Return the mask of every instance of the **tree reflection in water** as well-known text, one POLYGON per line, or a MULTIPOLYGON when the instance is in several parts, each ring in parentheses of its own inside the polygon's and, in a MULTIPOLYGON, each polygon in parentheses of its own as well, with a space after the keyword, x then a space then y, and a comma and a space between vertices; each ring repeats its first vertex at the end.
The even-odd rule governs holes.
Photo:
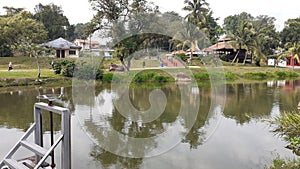
MULTIPOLYGON (((93 140, 102 147, 107 146, 115 152, 123 152, 130 156, 130 155, 135 153, 142 154, 141 158, 150 154, 149 153, 163 149, 160 144, 163 139, 167 139, 171 142, 175 139, 192 144, 191 147, 197 148, 196 147, 201 144, 202 137, 205 137, 204 133, 198 131, 205 123, 210 107, 209 91, 206 89, 202 89, 202 91, 196 90, 191 87, 185 89, 187 91, 180 92, 177 86, 168 86, 162 89, 168 101, 164 112, 156 119, 150 122, 146 123, 142 121, 133 121, 130 116, 126 117, 122 116, 117 110, 113 108, 112 102, 113 98, 118 98, 118 92, 104 90, 94 99, 100 104, 98 108, 93 107, 91 112, 87 116, 87 107, 81 107, 77 114, 82 117, 79 118, 84 120, 84 125, 88 133, 93 140), (161 138, 151 139, 145 139, 143 144, 139 145, 139 143, 130 141, 130 137, 139 138, 145 138, 154 137, 159 134, 163 135, 165 131, 170 130, 171 127, 175 132, 175 134, 161 138), (201 105, 201 110, 196 117, 188 111, 194 110, 190 107, 185 111, 188 113, 179 114, 182 104, 196 106, 199 102, 201 105), (202 92, 208 96, 202 98, 201 102, 193 95, 198 95, 202 92), (110 130, 114 130, 122 134, 110 134, 110 130), (115 139, 107 139, 107 135, 110 135, 110 137, 115 139), (187 99, 182 99, 183 93, 187 99), (190 92, 194 89, 194 94, 190 92), (107 105, 111 106, 108 109, 107 105), (104 112, 103 110, 109 110, 104 112)), ((140 110, 146 110, 149 106, 149 93, 154 89, 140 88, 132 88, 130 91, 130 99, 135 107, 140 110)))
MULTIPOLYGON (((226 104, 223 111, 217 111, 221 114, 210 113, 219 106, 212 101, 220 98, 212 93, 211 87, 201 87, 197 92, 200 97, 199 103, 200 108, 194 124, 188 113, 179 115, 180 103, 189 104, 194 102, 194 96, 191 94, 192 86, 182 93, 190 99, 181 101, 181 93, 176 85, 172 85, 161 88, 168 100, 165 110, 157 119, 147 123, 143 123, 143 121, 134 121, 129 117, 125 117, 113 107, 113 99, 118 99, 118 91, 112 91, 110 88, 100 87, 93 91, 89 91, 88 87, 80 90, 78 99, 72 98, 72 88, 65 88, 64 91, 65 96, 61 104, 73 110, 73 114, 78 115, 83 119, 82 125, 91 137, 100 146, 94 146, 89 154, 92 158, 103 166, 103 168, 141 168, 144 158, 131 158, 116 155, 103 149, 103 145, 107 146, 117 152, 136 153, 147 156, 150 152, 161 150, 160 139, 149 140, 144 144, 148 145, 143 147, 141 145, 129 144, 129 137, 140 138, 144 138, 153 137, 163 133, 173 127, 177 132, 169 138, 176 139, 180 138, 182 144, 178 145, 183 149, 184 153, 190 152, 184 148, 186 144, 191 149, 199 149, 211 134, 207 127, 214 125, 212 120, 218 115, 229 120, 233 119, 238 126, 272 116, 271 112, 276 105, 280 113, 292 109, 296 109, 300 98, 299 82, 295 81, 287 81, 279 83, 275 82, 275 85, 270 85, 266 83, 232 84, 227 85, 227 91, 226 104), (116 135, 115 140, 105 139, 110 130, 113 129, 122 135, 116 135), (193 123, 191 130, 187 132, 190 123, 193 123), (89 98, 85 98, 86 94, 93 96, 89 98)), ((0 122, 2 128, 15 128, 26 130, 33 121, 33 104, 37 101, 35 98, 38 94, 51 93, 52 88, 42 89, 27 89, 20 92, 16 91, 0 93, 0 122), (7 106, 13 103, 19 107, 7 106)), ((137 88, 129 89, 130 99, 136 109, 143 111, 149 109, 150 105, 148 97, 153 88, 137 88)), ((56 87, 54 93, 59 93, 61 89, 56 87)), ((231 135, 229 131, 223 135, 231 135)), ((176 152, 172 155, 181 155, 176 152)), ((190 158, 189 154, 185 157, 190 158)))

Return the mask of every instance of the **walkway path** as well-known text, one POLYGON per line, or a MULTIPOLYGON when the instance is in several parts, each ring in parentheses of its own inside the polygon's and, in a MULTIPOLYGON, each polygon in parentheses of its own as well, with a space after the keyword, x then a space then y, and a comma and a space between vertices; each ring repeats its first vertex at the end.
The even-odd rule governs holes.
POLYGON ((161 60, 164 64, 164 66, 169 67, 173 67, 184 68, 185 67, 184 63, 180 62, 178 59, 174 58, 169 58, 167 59, 161 59, 161 60))

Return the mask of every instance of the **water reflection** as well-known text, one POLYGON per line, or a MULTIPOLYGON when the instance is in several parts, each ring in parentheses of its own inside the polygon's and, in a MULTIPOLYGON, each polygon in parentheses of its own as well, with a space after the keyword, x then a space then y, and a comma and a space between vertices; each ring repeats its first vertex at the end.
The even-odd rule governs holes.
MULTIPOLYGON (((73 98, 72 88, 31 88, 0 91, 0 132, 7 135, 7 138, 17 138, 21 133, 15 129, 26 130, 33 121, 33 104, 37 101, 36 96, 40 94, 63 92, 65 97, 58 104, 68 107, 73 113, 73 153, 74 168, 86 168, 85 164, 92 168, 117 168, 262 168, 274 158, 273 152, 283 154, 288 157, 293 157, 292 153, 284 148, 285 142, 275 137, 269 132, 267 124, 260 121, 284 111, 295 110, 300 100, 299 81, 274 81, 266 83, 232 84, 226 86, 227 91, 226 104, 224 108, 211 101, 220 99, 213 91, 218 89, 211 89, 207 87, 202 87, 197 90, 192 86, 182 94, 176 85, 167 86, 162 88, 168 101, 165 110, 156 120, 146 123, 141 120, 134 120, 133 117, 124 116, 115 108, 113 100, 120 98, 120 91, 115 91, 105 87, 97 87, 94 91, 88 88, 79 89, 78 98, 73 98), (137 153, 144 155, 163 149, 165 143, 171 142, 180 138, 180 143, 169 151, 157 157, 151 158, 131 158, 119 156, 105 150, 102 146, 108 146, 115 151, 126 153, 137 153), (187 104, 194 103, 194 94, 200 95, 199 105, 200 109, 195 119, 191 121, 190 113, 180 114, 181 96, 185 95, 188 99, 183 101, 187 104), (146 146, 130 143, 130 137, 139 138, 148 138, 163 134, 168 130, 175 130, 170 135, 164 136, 168 140, 157 139, 147 140, 146 146), (111 140, 106 139, 112 129, 122 134, 111 140), (89 138, 101 146, 90 145, 89 138), (83 133, 80 127, 84 128, 90 138, 83 133), (194 123, 189 131, 189 123, 194 123), (81 124, 77 126, 79 117, 81 124), (86 94, 93 96, 86 98, 86 94), (13 104, 19 106, 7 106, 13 104)), ((143 111, 150 109, 149 95, 153 88, 130 88, 129 93, 130 99, 136 109, 143 111)), ((9 141, 2 139, 0 143, 0 158, 4 157, 9 142, 15 143, 18 139, 9 141)), ((55 127, 59 130, 59 121, 55 127)), ((49 130, 45 125, 45 131, 49 130)))
MULTIPOLYGON (((153 107, 156 107, 163 102, 158 96, 152 102, 150 94, 153 89, 143 88, 133 88, 129 90, 130 99, 134 106, 138 110, 145 110, 145 112, 139 113, 133 112, 121 113, 113 106, 114 100, 118 100, 122 98, 123 89, 118 90, 116 91, 104 90, 90 103, 92 107, 84 106, 77 106, 75 114, 82 120, 87 132, 94 142, 110 152, 126 157, 141 157, 157 155, 168 150, 179 143, 186 134, 191 135, 194 134, 188 134, 190 128, 192 128, 191 133, 196 134, 193 136, 197 137, 197 133, 194 132, 195 128, 192 124, 196 123, 203 124, 205 120, 200 113, 198 116, 204 120, 202 122, 198 122, 199 118, 193 114, 195 107, 197 108, 199 102, 192 87, 188 88, 183 92, 176 86, 169 86, 162 89, 168 102, 165 106, 165 108, 158 117, 154 112, 148 112, 146 111, 151 103, 153 107), (149 121, 147 120, 154 118, 154 120, 149 121), (99 104, 95 104, 95 102, 99 102, 99 104)), ((126 107, 125 102, 121 101, 119 107, 124 108, 126 107)), ((189 139, 184 140, 189 141, 189 139)))
POLYGON ((227 97, 224 111, 224 115, 231 118, 235 119, 239 123, 241 124, 249 122, 252 119, 260 119, 269 116, 273 105, 274 95, 273 97, 274 90, 266 87, 268 86, 264 83, 256 83, 252 84, 232 84, 227 86, 227 97))

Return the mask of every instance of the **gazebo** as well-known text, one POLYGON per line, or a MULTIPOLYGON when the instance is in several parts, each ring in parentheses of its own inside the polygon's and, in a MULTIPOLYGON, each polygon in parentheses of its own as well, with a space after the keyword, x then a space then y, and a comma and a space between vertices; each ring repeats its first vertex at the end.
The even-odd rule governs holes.
POLYGON ((54 40, 46 43, 43 43, 42 46, 52 48, 56 50, 56 55, 54 55, 58 58, 73 57, 78 57, 79 55, 79 51, 80 51, 82 47, 79 46, 74 43, 68 41, 60 37, 60 38, 54 40))
POLYGON ((219 41, 215 44, 209 47, 204 49, 204 52, 211 53, 225 54, 229 54, 234 52, 234 48, 232 46, 229 42, 231 40, 228 38, 224 38, 219 40, 217 40, 219 41))
MULTIPOLYGON (((204 49, 203 51, 208 54, 218 54, 220 56, 225 56, 226 61, 233 60, 235 57, 237 53, 237 51, 235 51, 233 47, 230 43, 230 39, 228 38, 223 38, 219 40, 217 40, 219 41, 215 44, 209 47, 204 49)), ((241 49, 238 54, 237 58, 240 60, 244 60, 246 51, 245 49, 241 49)), ((252 59, 252 56, 249 56, 245 59, 252 59)))

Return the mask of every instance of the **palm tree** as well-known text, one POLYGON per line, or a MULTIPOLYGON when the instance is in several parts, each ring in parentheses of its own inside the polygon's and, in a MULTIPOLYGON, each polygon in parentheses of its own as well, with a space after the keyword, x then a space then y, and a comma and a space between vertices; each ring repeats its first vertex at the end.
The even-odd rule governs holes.
POLYGON ((178 42, 177 47, 181 46, 183 50, 187 45, 189 47, 191 52, 190 57, 191 60, 192 58, 193 52, 195 52, 198 48, 199 50, 199 44, 201 44, 205 45, 207 38, 204 32, 198 29, 200 28, 194 26, 193 24, 188 23, 184 23, 175 36, 174 35, 173 41, 178 41, 179 39, 179 44, 178 42))
POLYGON ((209 4, 204 0, 185 0, 183 3, 187 5, 183 7, 183 10, 190 12, 185 18, 190 22, 194 24, 201 29, 203 24, 207 23, 206 22, 206 18, 205 17, 208 12, 209 12, 208 7, 209 4))
POLYGON ((255 54, 258 56, 262 55, 262 53, 259 47, 259 37, 254 28, 253 27, 252 23, 242 20, 240 21, 239 21, 236 32, 233 35, 232 33, 227 36, 231 39, 231 44, 237 52, 234 58, 231 63, 232 64, 234 63, 238 56, 241 50, 244 49, 245 51, 245 56, 243 62, 243 64, 245 64, 248 54, 248 53, 255 54))

